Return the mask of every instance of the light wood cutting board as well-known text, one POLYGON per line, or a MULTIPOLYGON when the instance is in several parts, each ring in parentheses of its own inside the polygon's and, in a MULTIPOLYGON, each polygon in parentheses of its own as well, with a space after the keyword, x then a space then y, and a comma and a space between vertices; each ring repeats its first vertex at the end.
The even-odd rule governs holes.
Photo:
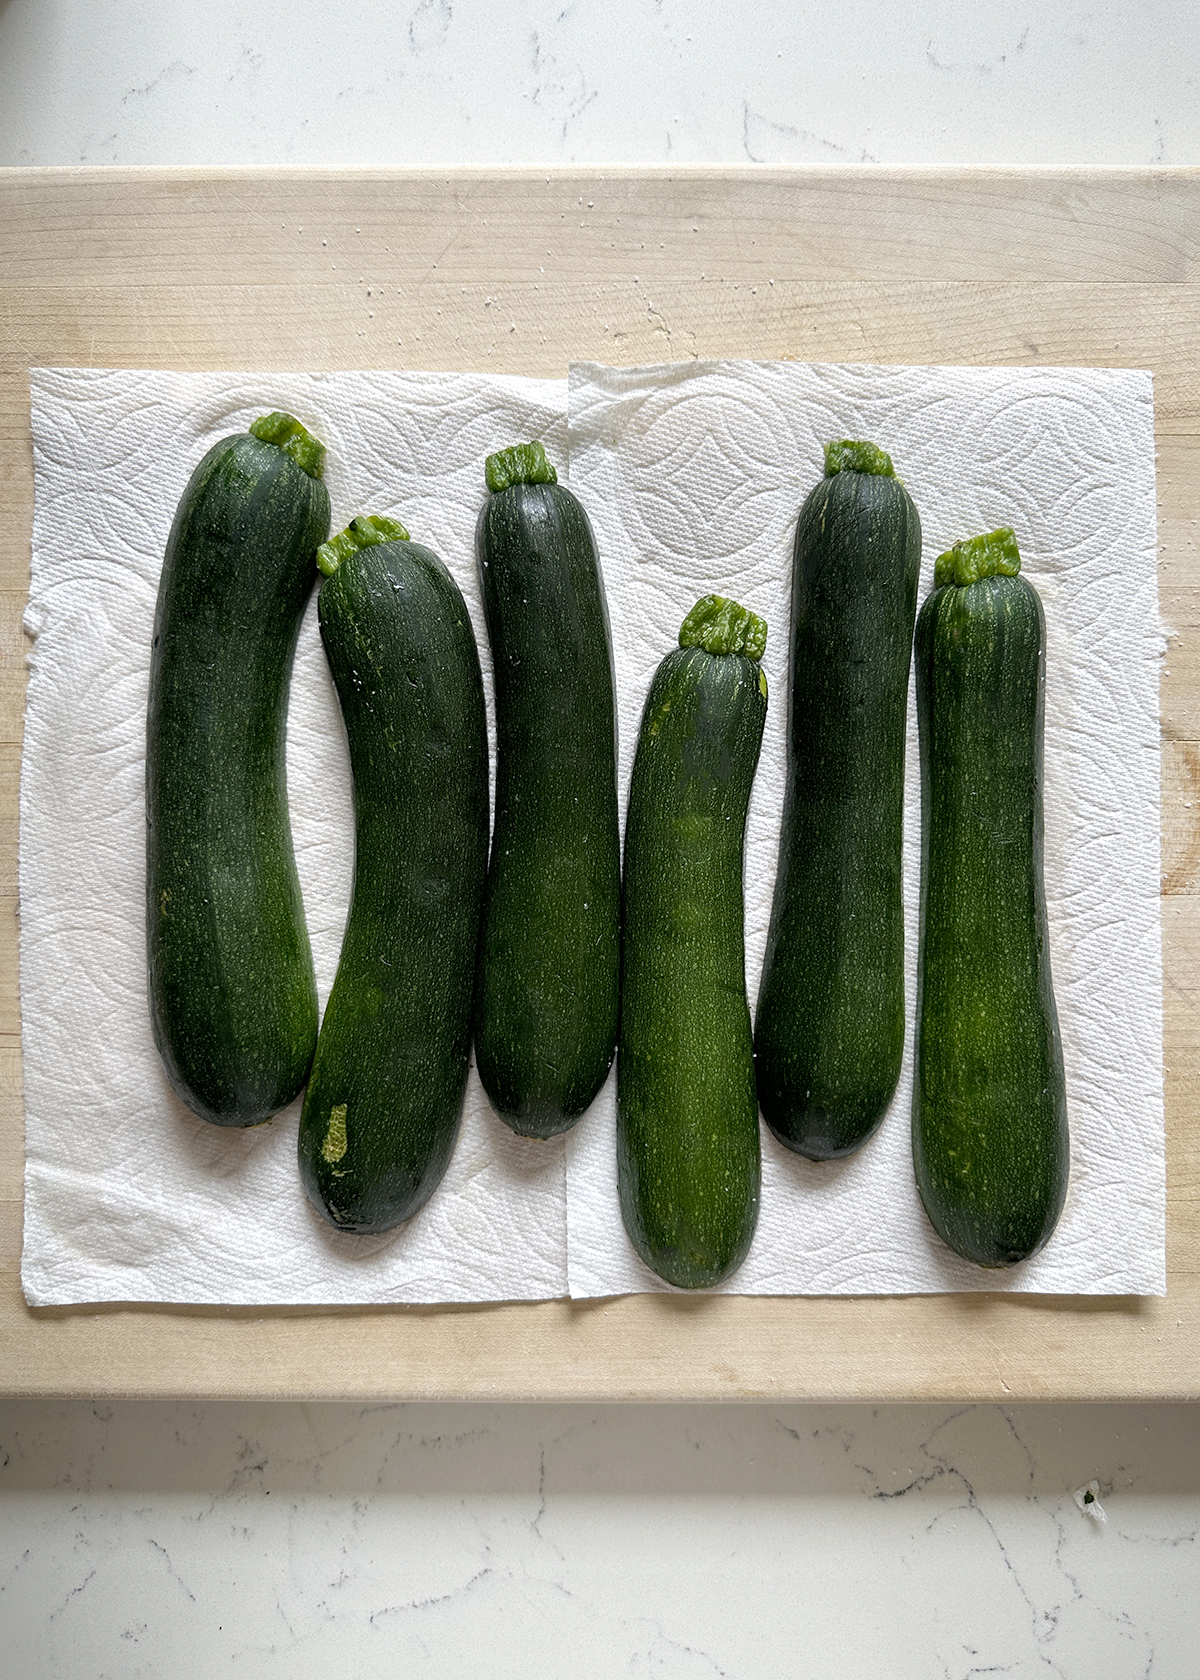
POLYGON ((1200 170, 893 172, 840 166, 824 169, 486 171, 0 170, 0 1148, 0 1391, 283 1398, 699 1399, 1182 1398, 1200 1395, 1200 1090, 1196 1004, 1200 981, 1200 542, 1200 170), (854 1299, 643 1296, 575 1305, 559 1302, 474 1308, 28 1310, 19 1287, 23 1152, 16 908, 17 808, 32 498, 27 372, 35 364, 219 369, 426 368, 562 375, 573 358, 635 365, 697 356, 868 362, 1148 366, 1156 378, 1162 612, 1173 633, 1162 685, 1164 999, 1168 1173, 1168 1295, 1153 1299, 984 1295, 854 1299))

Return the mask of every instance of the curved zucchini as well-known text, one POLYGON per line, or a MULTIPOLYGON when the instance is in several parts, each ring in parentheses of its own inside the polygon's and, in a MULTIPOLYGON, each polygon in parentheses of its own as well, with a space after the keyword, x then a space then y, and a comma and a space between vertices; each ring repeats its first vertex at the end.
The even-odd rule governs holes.
POLYGON ((276 413, 212 447, 192 474, 172 524, 161 575, 153 632, 146 742, 148 991, 154 1035, 172 1086, 186 1104, 209 1121, 234 1127, 260 1123, 295 1098, 308 1072, 317 1032, 317 995, 287 812, 285 745, 288 688, 300 622, 315 579, 314 553, 329 531, 329 500, 320 478, 324 448, 293 419, 276 413))
POLYGON ((743 845, 747 808, 766 716, 766 679, 758 663, 766 640, 766 623, 736 604, 710 596, 696 605, 680 631, 680 646, 661 661, 644 709, 631 783, 625 841, 617 1133, 618 1188, 624 1225, 637 1253, 660 1277, 681 1288, 711 1287, 730 1275, 745 1257, 757 1224, 760 1183, 760 1148, 750 1020, 744 976, 743 845))
POLYGON ((904 1038, 904 939, 902 893, 903 790, 907 701, 921 541, 919 517, 888 456, 868 443, 840 442, 826 447, 826 475, 806 499, 799 516, 794 553, 787 778, 776 884, 756 1018, 755 1045, 759 1102, 772 1133, 787 1147, 814 1160, 838 1159, 855 1151, 878 1126, 899 1078, 904 1038))
POLYGON ((1017 545, 1010 529, 959 544, 937 562, 935 589, 922 606, 915 639, 924 823, 913 1150, 918 1189, 930 1220, 949 1248, 983 1267, 1005 1267, 1035 1254, 1052 1234, 1066 1195, 1069 1153, 1063 1062, 1051 975, 1043 878, 1042 756, 1045 640, 1043 611, 1037 593, 1020 574, 1017 545))
POLYGON ((594 538, 585 512, 534 443, 488 457, 486 472, 490 495, 478 522, 477 549, 484 606, 494 665, 497 731, 497 776, 494 825, 478 974, 474 1035, 479 1076, 497 1113, 520 1135, 546 1139, 575 1125, 605 1081, 615 1051, 619 979, 620 847, 616 785, 614 690, 609 631, 594 538))
POLYGON ((488 774, 483 688, 476 644, 461 593, 439 558, 390 520, 364 518, 321 549, 317 562, 325 573, 318 602, 321 635, 345 720, 354 788, 356 839, 354 888, 337 973, 327 1004, 301 1116, 298 1147, 301 1178, 312 1204, 337 1228, 360 1233, 381 1233, 410 1218, 434 1191, 449 1164, 458 1128, 469 1062, 471 999, 487 852, 488 774))

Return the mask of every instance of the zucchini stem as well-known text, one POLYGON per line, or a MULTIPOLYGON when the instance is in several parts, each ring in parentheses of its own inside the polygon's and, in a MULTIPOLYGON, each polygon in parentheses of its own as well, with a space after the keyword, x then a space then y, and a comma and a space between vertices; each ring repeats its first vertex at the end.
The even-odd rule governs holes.
POLYGON ((935 588, 951 583, 960 588, 996 575, 1017 576, 1020 570, 1020 554, 1013 529, 1005 527, 958 542, 936 559, 935 566, 935 588))
POLYGON ((714 655, 743 654, 754 662, 761 661, 767 640, 768 628, 766 621, 739 603, 716 595, 708 595, 697 601, 684 620, 679 633, 679 647, 697 646, 714 655))
POLYGON ((385 516, 367 515, 354 518, 346 529, 319 547, 316 553, 316 565, 323 575, 332 576, 343 562, 358 551, 385 542, 410 540, 409 533, 401 523, 385 516))
POLYGON ((276 411, 255 420, 249 427, 250 434, 261 441, 276 445, 311 477, 317 480, 322 478, 326 447, 294 417, 282 411, 276 411))
POLYGON ((845 439, 828 442, 824 447, 825 477, 833 477, 843 470, 850 470, 873 476, 894 477, 894 467, 889 455, 871 442, 845 439))
POLYGON ((519 484, 553 484, 557 482, 556 469, 548 462, 542 442, 534 441, 527 444, 516 445, 488 456, 485 461, 485 481, 490 492, 495 493, 519 484))

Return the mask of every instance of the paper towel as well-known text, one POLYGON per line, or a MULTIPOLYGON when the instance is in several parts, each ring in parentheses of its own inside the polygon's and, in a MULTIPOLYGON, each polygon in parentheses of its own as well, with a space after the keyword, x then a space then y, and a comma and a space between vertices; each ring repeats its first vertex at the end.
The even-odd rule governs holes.
MULTIPOLYGON (((565 457, 565 382, 438 374, 239 375, 39 369, 31 377, 36 492, 28 630, 33 634, 21 784, 21 966, 27 1162, 22 1283, 31 1305, 113 1301, 268 1303, 461 1302, 561 1296, 566 1293, 563 1144, 520 1141, 492 1113, 472 1070, 458 1146, 443 1185, 408 1225, 370 1239, 333 1231, 306 1203, 295 1164, 298 1104, 262 1127, 229 1131, 197 1119, 170 1091, 151 1037, 146 996, 144 930, 144 735, 151 628, 163 550, 176 505, 192 469, 211 444, 277 407, 294 413, 324 441, 335 531, 364 511, 394 515, 444 559, 468 600, 490 699, 490 663, 474 569, 474 524, 484 497, 483 456, 498 447, 540 436, 553 460, 565 457)), ((294 837, 322 1007, 333 980, 349 895, 353 853, 351 791, 343 727, 316 630, 315 595, 299 641, 289 714, 288 773, 294 837)))
MULTIPOLYGON (((518 1141, 492 1115, 473 1072, 455 1162, 429 1205, 402 1230, 366 1240, 331 1231, 304 1202, 294 1169, 296 1108, 262 1128, 230 1133, 195 1119, 169 1091, 149 1033, 143 966, 143 737, 150 626, 165 535, 188 473, 209 444, 277 405, 296 413, 326 441, 335 530, 360 511, 391 512, 442 555, 464 590, 484 664, 492 739, 490 664, 472 558, 483 454, 504 442, 540 435, 557 462, 567 456, 563 382, 430 374, 202 375, 42 369, 32 376, 36 503, 29 629, 33 634, 21 814, 22 981, 27 1153, 24 1285, 33 1304, 120 1300, 266 1304, 494 1300, 564 1295, 579 1296, 664 1288, 627 1247, 615 1200, 613 1080, 568 1140, 569 1198, 560 1141, 518 1141)), ((1047 880, 1074 1143, 1072 1185, 1061 1228, 1044 1256, 1000 1278, 961 1264, 939 1246, 917 1206, 906 1148, 911 1049, 889 1119, 857 1160, 817 1168, 779 1149, 764 1129, 764 1201, 759 1236, 730 1292, 873 1293, 985 1288, 1118 1293, 1161 1291, 1164 1272, 1158 849, 1157 612, 1150 377, 1124 372, 861 368, 694 362, 678 368, 571 370, 572 482, 597 526, 613 625, 621 725, 622 813, 645 688, 691 602, 709 589, 735 594, 768 617, 771 706, 747 840, 748 982, 754 1003, 771 894, 781 797, 791 525, 833 435, 866 435, 890 450, 924 517, 925 562, 960 535, 1012 522, 1048 620, 1047 880)), ((298 859, 322 1002, 332 981, 349 892, 353 821, 343 732, 311 612, 300 639, 289 720, 289 782, 298 859)), ((907 875, 910 972, 916 901, 916 735, 910 722, 907 875)))
MULTIPOLYGON (((1150 375, 1126 370, 823 366, 783 363, 695 362, 648 368, 571 367, 569 396, 571 481, 597 529, 613 630, 619 696, 622 823, 642 706, 652 674, 696 598, 710 591, 735 597, 767 619, 768 719, 748 823, 746 850, 747 986, 754 1009, 772 898, 784 782, 791 550, 797 508, 823 471, 823 443, 836 437, 866 438, 888 451, 917 505, 924 529, 921 600, 932 585, 932 559, 958 539, 1007 524, 1016 529, 1025 574, 1039 590, 1046 612, 1045 867, 1053 971, 1062 1032, 1072 1144, 1070 1189, 1060 1225, 1044 1253, 1005 1273, 984 1272, 946 1251, 923 1216, 913 1181, 909 1140, 920 828, 916 718, 910 695, 905 836, 908 1035, 902 1079, 881 1129, 855 1158, 816 1165, 779 1147, 764 1124, 761 1220, 749 1255, 725 1293, 882 1294, 994 1289, 1064 1293, 1162 1293, 1165 1288, 1159 888, 1159 665, 1163 644, 1157 604, 1153 407, 1150 375)), ((583 1123, 567 1137, 569 1278, 572 1296, 582 1297, 667 1288, 641 1264, 624 1235, 616 1196, 614 1078, 583 1123)))

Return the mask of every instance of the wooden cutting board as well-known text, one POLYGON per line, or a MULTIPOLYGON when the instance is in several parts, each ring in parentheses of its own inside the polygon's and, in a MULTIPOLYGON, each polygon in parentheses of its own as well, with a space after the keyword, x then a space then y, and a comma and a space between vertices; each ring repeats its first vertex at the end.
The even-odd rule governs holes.
POLYGON ((0 171, 0 1115, 0 1391, 283 1398, 708 1399, 1190 1398, 1200 1394, 1200 1086, 1196 1005, 1200 979, 1200 526, 1200 170, 894 172, 839 166, 807 169, 376 172, 140 169, 0 171), (23 1152, 17 943, 17 814, 32 497, 27 370, 36 364, 201 369, 417 368, 562 375, 572 358, 629 364, 727 356, 858 362, 1148 366, 1156 376, 1162 612, 1173 633, 1162 684, 1164 998, 1168 1175, 1168 1292, 1165 1298, 1005 1296, 802 1299, 663 1296, 468 1308, 28 1310, 19 1286, 23 1152))

